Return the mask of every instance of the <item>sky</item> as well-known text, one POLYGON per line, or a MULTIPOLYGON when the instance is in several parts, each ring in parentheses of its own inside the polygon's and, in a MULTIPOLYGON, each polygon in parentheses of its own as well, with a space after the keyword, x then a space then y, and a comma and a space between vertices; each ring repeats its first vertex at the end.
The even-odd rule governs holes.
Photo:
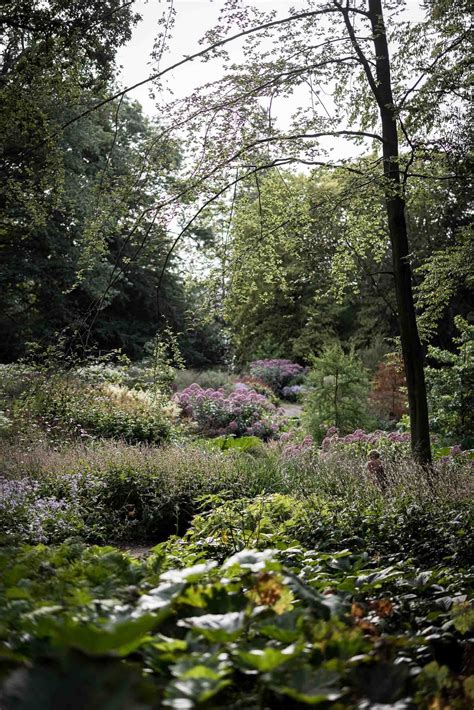
MULTIPOLYGON (((123 86, 130 86, 146 78, 152 71, 150 56, 158 29, 158 21, 166 7, 165 0, 136 0, 133 8, 142 15, 142 19, 135 28, 131 41, 119 50, 117 60, 121 68, 120 79, 123 86)), ((161 69, 203 48, 198 42, 206 31, 216 24, 218 15, 224 0, 173 0, 176 11, 176 21, 168 53, 162 58, 161 69)), ((214 62, 203 64, 194 62, 184 65, 169 75, 169 83, 176 97, 184 97, 202 82, 219 78, 219 66, 214 62)), ((282 17, 286 16, 290 7, 297 9, 306 5, 305 0, 249 0, 248 4, 261 6, 265 10, 277 9, 282 17)), ((149 87, 146 85, 129 93, 130 98, 138 99, 144 108, 145 113, 151 117, 155 115, 155 105, 149 94, 149 87)), ((421 17, 421 3, 417 0, 407 0, 407 16, 411 19, 421 17)))

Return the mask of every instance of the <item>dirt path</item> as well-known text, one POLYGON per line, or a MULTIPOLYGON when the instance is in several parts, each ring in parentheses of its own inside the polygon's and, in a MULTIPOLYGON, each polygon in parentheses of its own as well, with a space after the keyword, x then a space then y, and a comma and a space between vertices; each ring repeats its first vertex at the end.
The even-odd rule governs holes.
POLYGON ((153 546, 148 546, 132 545, 134 544, 127 545, 126 543, 124 544, 117 545, 117 548, 122 552, 126 553, 131 556, 139 559, 144 557, 148 555, 153 546))
POLYGON ((300 418, 302 415, 303 409, 302 405, 290 403, 283 403, 279 406, 284 412, 286 416, 291 417, 296 417, 300 418))

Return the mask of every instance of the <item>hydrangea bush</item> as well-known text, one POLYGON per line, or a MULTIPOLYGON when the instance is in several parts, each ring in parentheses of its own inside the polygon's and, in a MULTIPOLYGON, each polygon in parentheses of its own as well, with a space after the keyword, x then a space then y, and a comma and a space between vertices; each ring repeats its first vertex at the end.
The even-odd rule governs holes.
POLYGON ((276 392, 281 393, 283 387, 292 384, 297 384, 302 378, 306 371, 304 367, 287 359, 263 359, 254 361, 250 365, 250 373, 252 377, 256 377, 264 382, 276 392))
POLYGON ((256 436, 265 440, 272 438, 278 430, 278 426, 271 416, 276 414, 276 407, 264 396, 250 389, 244 383, 239 383, 234 391, 227 396, 222 390, 204 389, 195 383, 180 392, 176 393, 175 400, 181 407, 184 414, 197 422, 199 428, 205 435, 214 436, 228 434, 238 436, 247 435, 256 436))

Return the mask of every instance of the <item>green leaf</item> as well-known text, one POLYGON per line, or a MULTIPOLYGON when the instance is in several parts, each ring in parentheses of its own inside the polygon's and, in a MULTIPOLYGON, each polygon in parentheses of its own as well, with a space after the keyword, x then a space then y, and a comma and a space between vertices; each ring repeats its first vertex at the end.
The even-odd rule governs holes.
POLYGON ((146 637, 147 633, 153 628, 168 614, 167 610, 162 611, 161 616, 144 615, 139 618, 109 621, 101 625, 83 622, 73 618, 54 619, 50 617, 41 619, 37 625, 35 630, 38 637, 49 637, 54 645, 78 649, 86 654, 97 656, 110 654, 122 656, 127 655, 138 647, 146 637))
POLYGON ((238 651, 236 655, 239 660, 246 666, 253 668, 263 673, 271 671, 295 657, 302 651, 295 646, 292 645, 282 650, 270 647, 263 649, 254 649, 250 651, 238 651))
POLYGON ((144 613, 155 612, 160 609, 168 607, 171 603, 181 592, 185 586, 183 582, 171 583, 166 582, 158 587, 152 590, 147 594, 142 595, 137 602, 136 608, 131 615, 136 619, 144 613))
POLYGON ((288 673, 284 683, 278 683, 277 677, 270 687, 278 693, 285 695, 299 702, 310 704, 315 704, 326 701, 335 701, 341 697, 342 693, 340 689, 340 677, 338 673, 321 668, 316 670, 310 666, 307 665, 288 673))
POLYGON ((269 563, 273 562, 277 553, 277 550, 267 549, 263 551, 248 550, 246 549, 235 554, 226 560, 221 569, 226 569, 237 566, 255 573, 267 568, 269 563))
POLYGON ((183 583, 181 582, 193 583, 200 580, 205 574, 216 567, 218 563, 212 560, 203 563, 181 569, 169 570, 161 575, 160 580, 164 582, 171 582, 174 584, 183 583))
POLYGON ((236 639, 241 633, 243 629, 245 616, 244 612, 229 612, 224 614, 210 614, 199 616, 191 617, 178 621, 178 626, 189 628, 200 633, 212 642, 224 642, 236 639))
POLYGON ((294 611, 289 611, 277 616, 270 621, 264 621, 256 626, 258 632, 269 638, 285 643, 291 643, 297 639, 301 633, 298 623, 302 616, 294 611))

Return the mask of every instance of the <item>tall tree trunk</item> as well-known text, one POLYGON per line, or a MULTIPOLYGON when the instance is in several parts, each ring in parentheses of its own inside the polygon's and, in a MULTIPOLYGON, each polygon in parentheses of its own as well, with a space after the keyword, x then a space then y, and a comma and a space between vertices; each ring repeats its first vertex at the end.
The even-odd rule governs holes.
POLYGON ((426 387, 423 364, 424 357, 417 326, 412 287, 412 280, 406 219, 405 214, 405 203, 400 176, 397 119, 392 92, 389 51, 383 17, 382 0, 368 0, 369 16, 372 28, 376 60, 376 84, 371 86, 379 107, 382 126, 384 175, 386 180, 386 195, 385 199, 391 245, 400 334, 407 386, 411 431, 412 452, 415 460, 422 464, 429 464, 431 460, 431 451, 426 387))

